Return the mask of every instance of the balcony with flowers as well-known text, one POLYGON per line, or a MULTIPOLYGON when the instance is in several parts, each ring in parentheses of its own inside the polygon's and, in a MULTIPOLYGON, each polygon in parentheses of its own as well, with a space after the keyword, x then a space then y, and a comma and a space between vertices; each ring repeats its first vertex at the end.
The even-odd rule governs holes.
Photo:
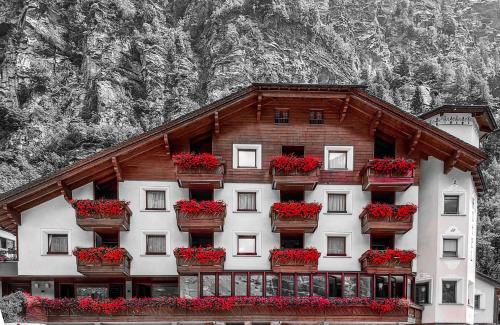
POLYGON ((362 272, 373 274, 387 273, 392 274, 412 274, 412 262, 416 257, 415 252, 410 250, 388 249, 386 250, 368 250, 361 256, 359 260, 362 272))
POLYGON ((390 159, 392 158, 385 158, 383 159, 373 159, 368 161, 361 171, 363 190, 368 191, 404 191, 410 187, 414 182, 415 161, 402 158, 390 159))
POLYGON ((308 273, 317 272, 318 266, 318 261, 321 254, 316 248, 305 248, 301 249, 272 249, 270 252, 270 258, 272 272, 297 273, 308 273))
POLYGON ((361 221, 362 234, 381 233, 403 234, 412 229, 413 223, 413 217, 417 210, 417 206, 413 204, 397 205, 382 203, 370 203, 364 208, 359 217, 361 221))
POLYGON ((177 224, 180 231, 189 232, 219 232, 223 231, 224 222, 226 215, 226 204, 222 201, 210 201, 180 200, 173 206, 176 213, 177 224))
POLYGON ((270 169, 270 173, 272 176, 272 188, 276 190, 295 190, 299 191, 310 190, 314 190, 319 181, 321 162, 316 158, 308 156, 302 157, 296 157, 292 155, 283 155, 271 158, 270 169))
POLYGON ((178 183, 181 188, 202 189, 218 189, 223 187, 223 181, 225 169, 224 166, 224 162, 221 158, 209 153, 202 153, 198 154, 194 153, 181 153, 173 155, 172 159, 176 168, 176 176, 178 183))
POLYGON ((75 210, 76 221, 78 225, 84 230, 90 231, 104 228, 118 230, 129 230, 130 220, 132 213, 128 206, 129 202, 118 200, 72 200, 71 204, 75 210))
POLYGON ((273 232, 284 233, 313 233, 316 229, 318 225, 319 214, 321 210, 322 206, 320 203, 312 202, 314 203, 296 202, 278 202, 273 204, 270 210, 270 214, 272 229, 273 232))
POLYGON ((76 247, 72 254, 76 257, 77 267, 77 271, 82 274, 88 276, 130 276, 130 266, 132 259, 132 257, 126 249, 118 247, 102 247, 80 248, 76 247))
POLYGON ((177 270, 179 274, 196 274, 200 272, 222 272, 224 269, 224 265, 226 253, 224 248, 204 247, 179 247, 174 250, 174 256, 176 257, 177 265, 177 270))

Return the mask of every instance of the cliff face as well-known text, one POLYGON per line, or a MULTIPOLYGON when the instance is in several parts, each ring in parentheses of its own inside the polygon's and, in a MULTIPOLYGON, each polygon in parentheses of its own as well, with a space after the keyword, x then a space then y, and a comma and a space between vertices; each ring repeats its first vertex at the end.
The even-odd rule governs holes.
MULTIPOLYGON (((439 103, 490 103, 496 111, 500 96, 500 1, 496 0, 252 0, 5 0, 0 3, 0 193, 13 188, 122 140, 226 95, 251 82, 362 83, 368 84, 370 92, 411 112, 417 113, 439 103)), ((500 165, 494 161, 485 165, 486 180, 490 188, 482 201, 478 245, 479 267, 483 271, 500 277, 500 198, 495 190, 500 184, 500 165)), ((485 147, 495 156, 500 152, 498 135, 491 135, 485 147)))

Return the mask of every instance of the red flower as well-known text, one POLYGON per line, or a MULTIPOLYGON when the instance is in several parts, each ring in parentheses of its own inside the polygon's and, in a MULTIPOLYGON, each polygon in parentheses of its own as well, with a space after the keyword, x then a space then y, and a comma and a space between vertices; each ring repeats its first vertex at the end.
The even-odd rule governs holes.
POLYGON ((225 212, 226 206, 225 202, 221 201, 200 201, 198 202, 194 200, 180 200, 176 202, 175 209, 177 209, 181 212, 187 215, 192 215, 205 214, 213 216, 221 214, 225 212))
POLYGON ((79 217, 88 218, 109 218, 120 217, 127 213, 127 207, 129 202, 125 201, 115 200, 72 200, 71 203, 75 209, 76 213, 79 217))
POLYGON ((374 159, 370 161, 370 165, 373 170, 379 173, 384 174, 392 174, 404 176, 407 176, 410 172, 414 170, 415 166, 415 162, 412 160, 406 160, 403 158, 398 158, 394 159, 388 158, 382 159, 374 159))
POLYGON ((369 217, 376 219, 394 219, 399 221, 407 219, 414 215, 417 210, 417 206, 413 204, 407 204, 398 206, 385 203, 370 203, 364 208, 367 213, 369 217))
POLYGON ((272 249, 270 252, 270 260, 274 263, 281 265, 290 264, 300 264, 317 265, 318 261, 321 254, 316 248, 308 248, 304 249, 272 249))
POLYGON ((279 218, 284 218, 288 219, 292 218, 305 219, 315 219, 318 215, 321 210, 322 206, 320 203, 315 203, 293 202, 278 202, 273 204, 272 211, 277 214, 279 218))
POLYGON ((367 251, 364 255, 367 259, 370 264, 378 266, 382 265, 399 264, 407 264, 413 261, 414 258, 416 258, 414 251, 407 250, 391 249, 385 250, 371 250, 367 251))
POLYGON ((222 164, 217 157, 211 154, 207 153, 196 154, 194 153, 178 153, 180 154, 173 155, 172 159, 175 165, 182 170, 191 170, 196 169, 209 170, 213 170, 222 164))
POLYGON ((304 157, 296 157, 292 155, 284 155, 280 156, 274 157, 271 160, 271 167, 277 171, 284 174, 295 173, 308 173, 320 167, 321 164, 319 160, 316 158, 308 156, 304 157))
POLYGON ((201 247, 190 247, 188 248, 182 247, 174 249, 174 257, 185 259, 184 260, 193 262, 197 264, 212 265, 220 263, 225 257, 225 248, 201 247))
POLYGON ((126 255, 126 249, 117 247, 112 248, 108 247, 94 247, 92 248, 75 248, 73 254, 79 262, 90 264, 102 264, 103 262, 111 264, 120 264, 122 260, 126 255))
POLYGON ((417 209, 417 206, 413 204, 405 204, 407 205, 402 205, 398 207, 396 213, 395 217, 399 220, 403 220, 408 218, 412 216, 416 213, 417 209))

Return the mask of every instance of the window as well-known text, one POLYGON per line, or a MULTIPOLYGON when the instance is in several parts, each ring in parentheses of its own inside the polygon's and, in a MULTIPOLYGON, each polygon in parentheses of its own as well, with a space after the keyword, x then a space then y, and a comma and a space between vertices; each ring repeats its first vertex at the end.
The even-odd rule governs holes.
POLYGON ((190 233, 189 235, 190 243, 190 247, 212 247, 214 246, 214 242, 213 233, 190 233))
POLYGON ((328 240, 327 247, 327 256, 346 256, 346 238, 342 236, 328 236, 327 239, 328 240))
POLYGON ((250 296, 262 296, 263 294, 263 275, 261 274, 253 274, 251 275, 250 276, 250 296))
POLYGON ((146 190, 146 210, 166 210, 166 192, 162 190, 146 190))
POLYGON ((403 276, 399 276, 393 275, 395 276, 391 276, 391 297, 396 298, 404 298, 404 287, 405 285, 403 276))
POLYGON ((257 196, 256 192, 238 192, 237 195, 237 203, 238 201, 237 211, 257 211, 257 206, 256 202, 257 200, 257 196))
POLYGON ((231 296, 231 286, 232 278, 230 274, 219 274, 219 285, 218 283, 219 296, 231 296))
POLYGON ((255 149, 238 149, 238 160, 237 167, 240 168, 257 168, 257 150, 255 149))
POLYGON ((171 282, 173 283, 169 283, 153 284, 151 286, 151 297, 155 298, 160 297, 178 296, 178 287, 177 282, 171 282))
POLYGON ((267 297, 278 296, 279 294, 279 279, 278 275, 274 274, 267 274, 265 275, 266 289, 266 295, 267 297))
POLYGON ((304 154, 305 150, 304 146, 295 146, 283 145, 281 151, 282 155, 292 155, 296 157, 304 157, 304 154))
POLYGON ((328 154, 328 169, 347 169, 347 151, 329 151, 328 154))
POLYGON ((474 298, 474 308, 476 309, 480 309, 481 307, 481 295, 475 295, 474 298))
POLYGON ((47 253, 50 254, 68 254, 68 235, 66 234, 48 234, 48 248, 47 253))
POLYGON ((237 252, 238 255, 257 255, 256 248, 256 236, 254 235, 238 235, 237 252))
POLYGON ((360 276, 359 283, 360 281, 360 297, 369 298, 373 297, 373 285, 372 287, 373 280, 372 276, 360 276))
POLYGON ((444 198, 444 214, 459 214, 459 200, 460 196, 458 195, 445 195, 444 198))
POLYGON ((281 277, 281 296, 294 296, 294 275, 282 274, 281 277))
POLYGON ((164 234, 150 234, 146 235, 146 255, 166 255, 166 235, 164 234))
POLYGON ((297 285, 297 296, 310 296, 310 279, 309 275, 297 275, 297 281, 296 279, 297 285))
POLYGON ((457 303, 457 299, 456 295, 457 291, 457 282, 455 281, 443 281, 442 284, 442 303, 457 303))
POLYGON ((332 193, 328 193, 328 202, 327 211, 330 213, 347 213, 347 203, 346 205, 347 198, 347 194, 332 193))
POLYGON ((214 296, 215 294, 215 277, 214 273, 209 275, 206 274, 202 276, 202 290, 203 296, 214 296))
POLYGON ((416 303, 421 305, 425 304, 429 304, 429 292, 430 294, 429 287, 429 282, 424 282, 426 283, 417 283, 416 286, 416 303))
POLYGON ((197 298, 199 294, 198 280, 198 276, 179 276, 179 285, 180 297, 185 298, 197 298))
POLYGON ((303 202, 304 200, 304 191, 290 191, 280 190, 280 202, 288 202, 292 201, 297 202, 303 202))
POLYGON ((293 249, 304 248, 304 236, 301 234, 285 234, 281 233, 280 236, 280 247, 284 249, 293 249))
POLYGON ((338 274, 329 274, 328 285, 329 291, 328 289, 329 297, 342 297, 342 275, 338 274))
POLYGON ((394 249, 394 235, 385 235, 371 234, 371 246, 370 248, 374 250, 379 250, 394 249))
POLYGON ((79 286, 78 288, 77 286, 76 294, 77 298, 80 297, 91 297, 95 299, 106 299, 109 297, 108 294, 108 287, 90 286, 89 287, 83 286, 79 286))
POLYGON ((444 239, 443 240, 443 257, 458 257, 458 239, 454 238, 452 239, 446 238, 444 239))
POLYGON ((309 123, 312 124, 323 124, 324 122, 324 117, 323 110, 310 110, 309 115, 309 123))
POLYGON ((275 110, 275 123, 278 124, 287 124, 289 120, 289 111, 287 110, 281 109, 283 110, 275 110))
POLYGON ((313 287, 312 290, 313 296, 326 296, 326 275, 313 275, 312 278, 312 283, 313 287))
POLYGON ((389 277, 387 276, 375 276, 375 298, 388 298, 389 296, 389 277))
POLYGON ((235 296, 247 296, 247 274, 235 274, 234 277, 234 284, 235 296))
POLYGON ((190 189, 189 192, 189 196, 191 200, 201 201, 206 200, 214 200, 214 190, 212 189, 207 189, 209 190, 203 189, 190 189))
POLYGON ((349 298, 356 297, 357 295, 357 275, 353 274, 351 275, 344 275, 344 280, 343 289, 344 287, 343 297, 349 298))

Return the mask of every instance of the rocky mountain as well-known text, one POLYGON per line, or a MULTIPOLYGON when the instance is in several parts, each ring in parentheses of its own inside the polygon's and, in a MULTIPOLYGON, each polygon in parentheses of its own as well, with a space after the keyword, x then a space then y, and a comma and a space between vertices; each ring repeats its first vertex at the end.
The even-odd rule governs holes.
MULTIPOLYGON (((500 0, 152 0, 0 0, 0 192, 11 189, 136 134, 226 95, 252 82, 351 83, 368 84, 370 92, 408 111, 418 113, 441 103, 488 103, 497 111, 500 101, 500 0)), ((486 263, 479 264, 483 271, 500 276, 500 269, 494 269, 500 262, 500 239, 485 233, 479 240, 479 254, 486 263)), ((483 196, 484 208, 479 229, 500 231, 500 204, 495 192, 488 192, 483 196)), ((494 188, 500 175, 498 164, 493 159, 484 166, 490 187, 494 188)), ((494 157, 500 155, 499 136, 491 135, 484 146, 494 157)))

